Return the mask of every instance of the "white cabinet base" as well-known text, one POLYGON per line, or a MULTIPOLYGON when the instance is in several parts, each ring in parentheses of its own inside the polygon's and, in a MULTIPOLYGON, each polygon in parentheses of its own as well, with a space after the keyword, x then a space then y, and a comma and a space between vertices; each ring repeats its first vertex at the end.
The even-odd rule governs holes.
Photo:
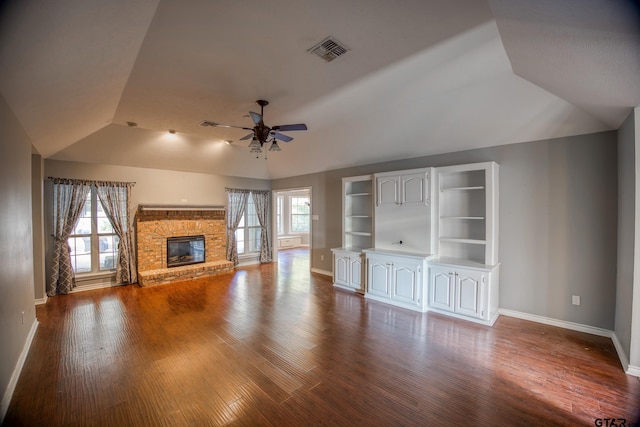
POLYGON ((360 293, 364 293, 364 280, 363 257, 361 252, 351 251, 347 249, 339 248, 332 249, 333 255, 333 286, 342 289, 360 293))
POLYGON ((365 251, 367 277, 365 298, 420 312, 426 312, 428 309, 427 284, 426 280, 427 262, 429 255, 404 252, 367 249, 365 251))
POLYGON ((429 285, 429 310, 462 319, 468 320, 487 325, 493 325, 498 316, 498 301, 499 291, 498 287, 499 265, 493 266, 474 266, 470 263, 445 263, 441 259, 430 262, 429 285))

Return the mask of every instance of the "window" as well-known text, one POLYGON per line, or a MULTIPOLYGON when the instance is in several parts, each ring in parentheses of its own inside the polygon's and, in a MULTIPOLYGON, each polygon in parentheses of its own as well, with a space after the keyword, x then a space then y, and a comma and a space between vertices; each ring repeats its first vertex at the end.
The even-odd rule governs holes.
POLYGON ((83 210, 73 231, 68 240, 70 251, 72 267, 76 274, 89 273, 95 273, 115 270, 117 261, 119 240, 97 197, 96 187, 92 186, 91 190, 87 197, 83 210))
POLYGON ((310 232, 310 201, 309 197, 302 197, 294 196, 290 198, 291 211, 291 232, 310 232))
POLYGON ((250 195, 247 200, 247 204, 243 215, 236 231, 237 249, 238 255, 253 253, 258 253, 260 250, 260 236, 261 230, 253 199, 250 195))
POLYGON ((282 196, 277 196, 276 201, 276 219, 277 231, 277 235, 282 235, 283 233, 284 226, 283 221, 283 209, 284 197, 282 196))

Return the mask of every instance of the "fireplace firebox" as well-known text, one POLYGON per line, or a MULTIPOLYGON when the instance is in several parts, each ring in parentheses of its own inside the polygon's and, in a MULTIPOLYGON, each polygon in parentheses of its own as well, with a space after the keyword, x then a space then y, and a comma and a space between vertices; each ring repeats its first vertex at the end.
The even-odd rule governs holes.
POLYGON ((205 262, 205 239, 204 235, 199 235, 197 236, 189 236, 171 237, 167 238, 167 267, 174 267, 205 262))

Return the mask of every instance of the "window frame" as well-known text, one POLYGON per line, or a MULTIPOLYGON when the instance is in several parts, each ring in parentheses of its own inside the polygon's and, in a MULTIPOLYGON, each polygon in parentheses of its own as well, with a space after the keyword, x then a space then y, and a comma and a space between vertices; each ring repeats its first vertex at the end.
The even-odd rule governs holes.
MULTIPOLYGON (((311 232, 311 216, 310 205, 311 201, 310 196, 306 195, 293 195, 289 197, 289 233, 293 235, 300 234, 307 234, 311 232), (298 199, 307 200, 301 203, 308 208, 306 213, 294 213, 294 200, 298 199), (294 229, 296 222, 293 217, 306 217, 306 230, 296 230, 294 229)), ((297 201, 295 206, 301 206, 297 201)))
POLYGON ((98 217, 98 205, 99 203, 104 213, 104 208, 99 200, 96 184, 92 185, 83 209, 85 211, 87 200, 90 204, 90 211, 89 216, 84 216, 80 217, 67 241, 70 248, 70 254, 72 258, 72 268, 77 279, 87 278, 104 275, 113 275, 116 271, 118 252, 117 246, 119 239, 108 217, 103 216, 98 217), (77 271, 77 260, 75 250, 78 238, 83 239, 83 248, 85 251, 80 255, 86 255, 87 251, 90 256, 90 267, 89 271, 77 271), (100 260, 101 254, 109 254, 109 252, 101 252, 100 246, 103 238, 107 238, 107 249, 111 246, 112 265, 106 269, 102 267, 100 260), (80 221, 84 218, 89 218, 90 228, 89 233, 75 233, 80 221), (98 229, 99 219, 105 218, 111 226, 112 232, 100 232, 98 229), (87 249, 87 237, 89 239, 88 252, 87 249), (74 238, 73 246, 69 241, 74 238))
POLYGON ((255 211, 255 207, 252 193, 249 193, 249 196, 245 205, 243 214, 236 230, 236 246, 238 257, 242 258, 245 257, 252 257, 260 254, 260 239, 261 227, 255 211), (251 236, 253 230, 256 237, 255 241, 256 247, 254 251, 247 251, 247 244, 250 248, 251 236), (248 225, 248 214, 250 211, 249 205, 253 205, 253 212, 252 217, 255 217, 255 225, 248 225), (239 234, 242 235, 242 239, 239 238, 239 234), (242 251, 239 249, 242 245, 242 251))

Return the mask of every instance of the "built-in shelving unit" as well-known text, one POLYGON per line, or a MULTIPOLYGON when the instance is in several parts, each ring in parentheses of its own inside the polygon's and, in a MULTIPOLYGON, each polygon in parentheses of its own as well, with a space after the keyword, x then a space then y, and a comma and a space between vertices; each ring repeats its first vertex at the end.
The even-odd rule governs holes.
POLYGON ((475 164, 437 168, 438 208, 438 225, 437 252, 439 257, 444 258, 476 262, 480 264, 493 265, 497 262, 497 193, 496 189, 497 165, 493 162, 475 164))
POLYGON ((373 219, 373 181, 370 175, 353 177, 343 179, 343 247, 357 251, 368 248, 373 247, 373 230, 374 226, 373 219))
POLYGON ((430 310, 491 326, 498 316, 499 280, 498 237, 498 165, 494 162, 481 163, 376 173, 375 175, 343 178, 343 220, 342 247, 332 249, 334 286, 362 293, 367 298, 422 312, 430 310))
POLYGON ((369 175, 343 178, 342 183, 343 204, 342 247, 332 249, 333 257, 333 270, 334 286, 348 290, 364 293, 365 287, 365 277, 363 250, 372 247, 374 243, 374 191, 373 176, 369 175))

